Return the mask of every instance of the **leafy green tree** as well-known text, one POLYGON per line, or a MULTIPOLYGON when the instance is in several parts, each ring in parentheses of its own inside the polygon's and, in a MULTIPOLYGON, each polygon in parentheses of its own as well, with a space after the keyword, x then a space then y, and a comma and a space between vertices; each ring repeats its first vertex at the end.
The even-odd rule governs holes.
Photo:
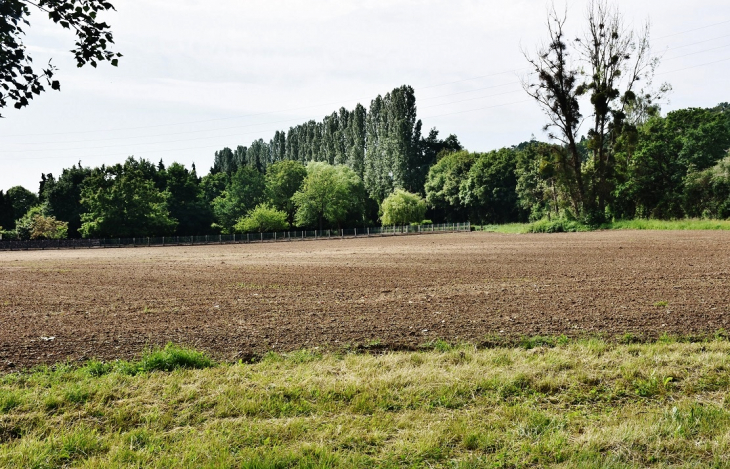
POLYGON ((516 190, 517 180, 516 173, 517 151, 510 148, 504 148, 499 150, 478 155, 467 176, 460 186, 459 193, 461 204, 468 207, 471 213, 470 220, 485 223, 503 223, 520 221, 523 217, 518 203, 516 190))
POLYGON ((617 191, 618 197, 634 202, 634 209, 627 209, 627 217, 676 218, 685 216, 686 203, 683 199, 685 177, 688 173, 702 171, 711 167, 724 156, 726 151, 730 146, 730 112, 719 107, 714 109, 689 108, 670 112, 665 118, 655 117, 639 128, 638 142, 628 166, 628 179, 617 191))
POLYGON ((293 199, 297 207, 295 219, 298 226, 317 226, 322 230, 325 221, 338 227, 349 218, 362 217, 363 209, 364 188, 362 182, 352 169, 342 165, 335 166, 322 162, 312 162, 307 165, 307 175, 300 190, 294 194, 293 199))
POLYGON ((426 203, 419 195, 411 193, 401 189, 397 189, 384 200, 381 206, 382 213, 381 220, 383 225, 406 225, 412 223, 419 223, 425 218, 426 208, 426 203))
POLYGON ((115 67, 121 54, 113 52, 110 47, 114 42, 110 26, 99 20, 98 14, 110 10, 115 10, 112 4, 104 0, 38 0, 34 2, 25 0, 3 0, 0 4, 0 38, 2 38, 2 54, 0 54, 0 109, 6 107, 9 101, 18 109, 28 105, 31 99, 45 90, 44 84, 55 90, 60 90, 60 83, 53 78, 57 69, 49 62, 47 66, 39 71, 33 69, 32 60, 22 39, 25 34, 24 27, 30 25, 28 18, 31 13, 31 7, 47 14, 50 20, 66 29, 72 29, 76 36, 77 42, 72 52, 79 67, 89 64, 96 68, 98 62, 108 61, 115 67))
POLYGON ((178 221, 177 228, 175 234, 184 236, 197 235, 209 232, 213 219, 212 207, 205 200, 195 170, 190 171, 179 163, 172 163, 165 171, 165 175, 167 199, 167 204, 170 216, 178 221))
POLYGON ((451 221, 465 221, 468 217, 468 210, 461 198, 461 184, 468 178, 469 172, 476 160, 477 155, 464 151, 444 155, 430 170, 426 180, 425 187, 427 205, 436 210, 439 218, 451 221))
POLYGON ((370 197, 381 203, 395 188, 402 188, 413 191, 417 183, 422 158, 421 147, 421 122, 416 119, 415 95, 412 87, 405 85, 391 91, 383 97, 379 96, 372 100, 366 122, 366 140, 367 148, 364 165, 364 183, 370 197))
POLYGON ((14 210, 10 200, 1 190, 0 193, 0 227, 6 227, 6 229, 11 230, 14 225, 15 220, 14 217, 14 210))
POLYGON ((200 187, 203 199, 206 203, 212 207, 213 201, 222 194, 230 183, 231 178, 229 174, 218 172, 211 172, 200 179, 200 187))
POLYGON ((48 215, 48 208, 46 204, 40 204, 29 209, 27 213, 16 222, 16 233, 18 238, 23 240, 32 239, 63 239, 67 237, 68 229, 68 223, 56 220, 56 218, 48 215))
POLYGON ((236 232, 258 232, 281 231, 285 230, 288 225, 286 213, 275 208, 268 204, 264 203, 256 206, 253 210, 249 211, 245 217, 240 218, 234 227, 236 232))
POLYGON ((231 233, 238 220, 265 199, 265 183, 264 176, 257 170, 249 166, 241 166, 231 177, 231 181, 221 195, 215 198, 212 203, 217 227, 221 229, 223 233, 231 233))
POLYGON ((136 237, 168 235, 174 232, 178 221, 170 216, 167 204, 167 194, 159 190, 151 179, 147 178, 137 161, 130 157, 124 165, 118 164, 111 167, 103 167, 93 170, 92 175, 83 184, 81 202, 85 210, 81 217, 82 224, 79 230, 83 237, 136 237))
POLYGON ((570 208, 570 194, 566 187, 570 184, 559 177, 565 173, 559 169, 559 164, 566 150, 562 146, 532 140, 521 144, 516 147, 518 151, 515 172, 517 176, 516 192, 519 206, 522 211, 526 213, 530 221, 536 221, 544 218, 561 217, 561 209, 570 208))
POLYGON ((726 157, 716 163, 713 167, 700 171, 692 171, 685 177, 683 200, 684 210, 687 216, 720 219, 730 218, 730 150, 726 157))
POLYGON ((296 161, 281 161, 271 165, 267 168, 265 177, 266 185, 266 192, 268 199, 275 208, 285 213, 290 228, 294 225, 294 220, 297 208, 292 198, 300 188, 307 174, 307 169, 300 163, 296 161))
POLYGON ((10 223, 4 228, 9 229, 14 229, 16 220, 28 212, 31 208, 39 203, 39 199, 37 195, 21 186, 16 186, 9 188, 5 195, 5 202, 12 210, 8 217, 10 219, 10 223))
POLYGON ((84 209, 80 203, 83 183, 93 173, 90 168, 81 166, 80 161, 79 164, 63 170, 61 175, 56 179, 49 172, 40 191, 41 200, 47 204, 48 214, 57 218, 68 222, 68 235, 72 238, 80 237, 81 215, 84 209))

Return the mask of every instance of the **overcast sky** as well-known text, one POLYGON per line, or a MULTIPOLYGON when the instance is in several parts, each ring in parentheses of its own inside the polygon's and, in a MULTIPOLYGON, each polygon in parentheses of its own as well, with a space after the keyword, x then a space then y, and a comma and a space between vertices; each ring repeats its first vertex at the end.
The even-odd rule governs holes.
MULTIPOLYGON (((116 0, 117 11, 103 17, 112 26, 117 50, 124 54, 117 69, 107 64, 77 69, 70 53, 75 38, 40 14, 33 15, 25 42, 39 66, 53 57, 62 91, 44 93, 23 110, 5 109, 0 124, 0 191, 18 184, 37 192, 41 172, 57 174, 80 160, 85 167, 117 163, 132 155, 156 161, 195 163, 201 176, 209 171, 216 149, 246 145, 258 137, 268 141, 276 130, 323 117, 342 106, 352 108, 359 101, 367 107, 371 99, 405 83, 415 87, 419 115, 426 129, 436 127, 444 137, 453 132, 470 151, 486 151, 530 139, 531 135, 544 140, 542 111, 520 90, 519 76, 527 71, 520 47, 532 50, 545 36, 546 1, 540 0, 492 1, 464 0, 372 0, 365 2, 338 0, 248 0, 244 1, 116 0)), ((691 106, 708 107, 730 99, 730 3, 726 0, 623 0, 617 3, 630 24, 638 26, 650 18, 653 49, 664 57, 655 82, 670 82, 674 89, 662 111, 691 106)), ((578 29, 584 23, 586 0, 568 0, 569 29, 578 29)))

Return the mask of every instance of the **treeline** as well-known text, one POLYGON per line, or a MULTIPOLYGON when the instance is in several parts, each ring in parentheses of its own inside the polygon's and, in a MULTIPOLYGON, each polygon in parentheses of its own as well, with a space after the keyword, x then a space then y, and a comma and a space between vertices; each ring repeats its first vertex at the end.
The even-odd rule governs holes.
MULTIPOLYGON (((533 140, 486 153, 464 151, 455 135, 440 140, 435 129, 423 138, 412 88, 404 86, 372 101, 369 108, 342 109, 318 122, 311 121, 276 134, 268 143, 258 139, 249 146, 217 151, 209 174, 199 177, 194 165, 189 169, 175 162, 168 166, 130 157, 125 163, 88 169, 80 164, 64 170, 59 177, 43 173, 38 195, 18 186, 0 194, 0 223, 5 237, 35 238, 72 237, 135 237, 159 235, 192 235, 289 229, 296 226, 316 229, 419 222, 426 218, 438 222, 506 223, 551 219, 577 219, 582 215, 575 207, 575 175, 565 146, 533 140)), ((611 173, 604 179, 591 178, 591 139, 577 142, 585 181, 600 181, 604 196, 602 219, 658 218, 667 219, 690 217, 729 218, 730 210, 730 105, 722 104, 710 109, 692 108, 670 112, 664 117, 654 114, 611 142, 611 173)), ((587 182, 584 191, 593 190, 587 182)))
MULTIPOLYGON (((590 140, 584 138, 576 144, 582 159, 583 191, 587 193, 602 191, 606 193, 602 214, 587 214, 597 221, 641 218, 676 219, 691 217, 725 219, 730 217, 730 105, 724 103, 710 109, 690 108, 670 112, 665 117, 653 116, 610 143, 612 147, 609 176, 602 179, 595 178, 590 140)), ((430 170, 424 187, 428 205, 437 211, 432 217, 452 221, 470 220, 474 223, 501 223, 519 221, 534 221, 545 218, 565 218, 591 224, 591 219, 580 219, 580 210, 576 208, 576 174, 568 162, 568 150, 565 146, 533 141, 487 153, 456 152, 443 157, 430 170)))

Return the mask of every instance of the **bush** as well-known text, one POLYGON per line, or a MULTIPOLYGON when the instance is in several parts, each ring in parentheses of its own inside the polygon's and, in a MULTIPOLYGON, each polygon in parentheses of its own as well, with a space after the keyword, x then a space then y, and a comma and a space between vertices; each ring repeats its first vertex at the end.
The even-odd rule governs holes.
POLYGON ((248 212, 246 216, 239 219, 234 228, 238 232, 261 232, 285 230, 288 225, 286 213, 278 210, 268 204, 260 204, 252 210, 248 212))
POLYGON ((145 352, 136 368, 138 372, 167 371, 171 371, 182 368, 187 369, 198 369, 209 368, 215 365, 214 361, 203 353, 198 351, 181 347, 169 343, 163 348, 145 352))
POLYGON ((393 193, 384 200, 381 206, 382 215, 381 219, 383 226, 396 225, 406 225, 412 223, 418 223, 423 220, 426 210, 426 202, 416 194, 410 193, 401 189, 397 189, 393 193))
POLYGON ((47 206, 43 205, 38 205, 33 207, 21 218, 16 223, 16 234, 19 239, 66 239, 68 231, 68 222, 57 221, 55 217, 47 215, 47 206))
POLYGON ((527 233, 547 233, 570 232, 581 232, 591 230, 588 226, 574 220, 560 219, 555 219, 551 220, 543 219, 528 225, 527 233))

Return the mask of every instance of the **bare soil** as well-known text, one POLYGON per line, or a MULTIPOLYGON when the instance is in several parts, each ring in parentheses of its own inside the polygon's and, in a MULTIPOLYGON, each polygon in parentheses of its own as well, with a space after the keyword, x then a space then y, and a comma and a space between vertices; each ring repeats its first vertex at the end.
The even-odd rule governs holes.
POLYGON ((487 338, 529 335, 619 335, 704 334, 730 327, 730 231, 607 231, 587 233, 520 235, 465 233, 244 245, 16 252, 0 252, 0 369, 8 370, 63 361, 132 358, 148 346, 173 342, 204 350, 223 360, 247 359, 271 350, 284 351, 302 348, 382 347, 392 349, 412 349, 435 339, 481 343, 487 338))

